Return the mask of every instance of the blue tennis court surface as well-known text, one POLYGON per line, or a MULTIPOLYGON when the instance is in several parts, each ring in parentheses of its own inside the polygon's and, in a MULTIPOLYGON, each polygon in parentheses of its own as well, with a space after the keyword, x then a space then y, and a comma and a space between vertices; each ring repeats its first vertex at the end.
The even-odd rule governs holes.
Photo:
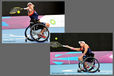
MULTIPOLYGON (((29 40, 26 42, 25 41, 25 34, 24 36, 25 29, 6 29, 8 30, 4 29, 6 30, 2 30, 2 43, 35 43, 39 43, 35 41, 29 41, 29 40)), ((50 33, 64 33, 64 27, 50 27, 49 30, 50 33)), ((50 41, 49 37, 48 40, 42 43, 49 43, 50 41)))
POLYGON ((50 75, 112 75, 113 73, 113 67, 112 63, 101 63, 100 66, 100 72, 91 73, 85 72, 78 73, 77 70, 78 68, 78 64, 74 64, 60 65, 50 65, 50 75))

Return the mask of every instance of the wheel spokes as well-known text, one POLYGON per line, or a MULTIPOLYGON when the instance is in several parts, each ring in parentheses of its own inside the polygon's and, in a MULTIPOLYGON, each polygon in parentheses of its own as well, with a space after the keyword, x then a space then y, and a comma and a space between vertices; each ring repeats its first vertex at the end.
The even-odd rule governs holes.
POLYGON ((43 41, 47 39, 49 35, 48 29, 43 27, 44 28, 39 28, 34 30, 34 27, 31 32, 32 32, 32 36, 35 40, 39 41, 43 41))

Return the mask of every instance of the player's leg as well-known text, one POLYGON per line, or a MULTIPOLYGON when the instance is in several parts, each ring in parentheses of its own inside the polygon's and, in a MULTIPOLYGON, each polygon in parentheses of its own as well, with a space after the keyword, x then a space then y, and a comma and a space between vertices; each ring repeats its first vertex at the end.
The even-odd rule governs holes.
MULTIPOLYGON (((44 23, 48 29, 50 26, 50 24, 48 23, 44 23)), ((43 33, 44 32, 46 28, 45 28, 40 32, 43 33)))
MULTIPOLYGON (((89 54, 87 54, 86 59, 87 57, 94 57, 94 54, 90 52, 89 54)), ((87 62, 85 62, 84 66, 85 66, 85 68, 89 68, 88 64, 87 64, 87 62)), ((91 61, 90 58, 86 60, 90 60, 91 61)), ((92 59, 92 58, 91 59, 92 59)))
MULTIPOLYGON (((44 33, 46 29, 47 28, 43 28, 41 31, 42 38, 46 38, 46 35, 45 37, 44 33)), ((49 28, 50 26, 50 24, 49 23, 45 23, 46 27, 49 28)))
POLYGON ((89 65, 88 67, 87 62, 84 63, 85 68, 89 68, 89 65))

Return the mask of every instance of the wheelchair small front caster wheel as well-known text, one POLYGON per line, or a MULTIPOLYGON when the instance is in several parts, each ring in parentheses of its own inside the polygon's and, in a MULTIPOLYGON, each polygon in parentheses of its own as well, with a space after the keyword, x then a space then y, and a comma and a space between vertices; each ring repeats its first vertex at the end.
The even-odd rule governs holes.
POLYGON ((25 39, 25 42, 27 42, 27 39, 25 39))
POLYGON ((100 70, 97 71, 100 72, 100 70))

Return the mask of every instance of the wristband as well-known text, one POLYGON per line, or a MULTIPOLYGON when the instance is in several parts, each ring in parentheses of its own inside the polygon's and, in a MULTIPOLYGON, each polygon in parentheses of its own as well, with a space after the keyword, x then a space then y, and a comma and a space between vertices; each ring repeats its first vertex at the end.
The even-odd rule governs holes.
POLYGON ((22 8, 25 10, 27 10, 27 8, 22 8))
POLYGON ((73 50, 75 50, 75 48, 70 48, 73 50))

